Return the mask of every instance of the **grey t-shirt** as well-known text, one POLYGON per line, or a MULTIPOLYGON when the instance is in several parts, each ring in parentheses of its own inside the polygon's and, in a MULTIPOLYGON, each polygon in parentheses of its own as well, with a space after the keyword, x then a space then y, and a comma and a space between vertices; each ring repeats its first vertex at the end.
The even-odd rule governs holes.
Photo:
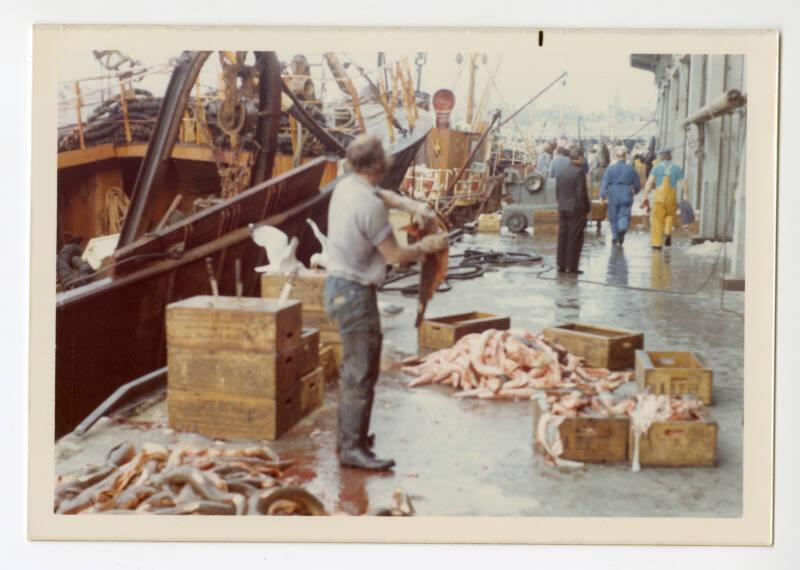
POLYGON ((378 285, 384 282, 387 262, 376 247, 392 233, 392 228, 389 222, 389 213, 376 188, 357 175, 351 174, 344 178, 333 191, 329 206, 328 219, 328 244, 329 248, 328 273, 332 275, 367 285, 378 285))

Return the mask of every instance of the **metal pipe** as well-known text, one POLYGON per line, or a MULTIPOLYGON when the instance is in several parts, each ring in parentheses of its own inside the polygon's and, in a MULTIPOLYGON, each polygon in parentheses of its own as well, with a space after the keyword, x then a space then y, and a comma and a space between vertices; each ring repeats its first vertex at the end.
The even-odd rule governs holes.
POLYGON ((130 206, 122 227, 117 247, 119 248, 132 242, 140 235, 143 223, 152 206, 152 195, 156 180, 164 170, 171 155, 183 116, 189 94, 202 67, 210 52, 184 51, 172 75, 160 107, 157 119, 133 188, 130 206))
POLYGON ((120 386, 75 428, 72 433, 77 436, 82 436, 101 418, 109 413, 115 408, 125 401, 129 401, 138 394, 149 392, 166 384, 167 367, 165 366, 120 386))
POLYGON ((567 72, 563 72, 563 73, 541 90, 533 97, 524 104, 501 123, 499 124, 498 128, 500 128, 506 124, 514 118, 518 114, 537 99, 554 85, 567 76, 567 72))
POLYGON ((281 67, 275 52, 255 52, 256 58, 256 66, 259 71, 259 116, 256 128, 256 141, 258 145, 258 149, 255 162, 251 171, 250 186, 255 186, 272 177, 275 156, 277 149, 278 128, 281 109, 281 94, 276 86, 285 84, 281 78, 281 67))
POLYGON ((155 233, 157 233, 167 224, 169 219, 179 206, 181 204, 183 196, 182 194, 177 194, 159 223, 155 229, 155 233))
POLYGON ((302 103, 285 83, 281 82, 283 91, 294 104, 286 111, 305 127, 327 147, 338 155, 342 157, 346 156, 346 151, 339 141, 318 124, 304 108, 302 103))
POLYGON ((243 292, 243 286, 241 278, 241 259, 237 258, 235 261, 235 282, 236 296, 239 300, 242 296, 243 292))
MULTIPOLYGON (((472 162, 479 149, 481 149, 488 135, 500 117, 500 113, 496 112, 494 115, 490 124, 483 133, 467 157, 464 163, 456 175, 450 183, 445 193, 445 196, 450 196, 458 181, 472 162)), ((449 214, 454 208, 457 201, 455 199, 452 204, 447 213, 449 214)))
POLYGON ((681 124, 682 128, 686 128, 692 124, 702 124, 719 116, 730 113, 736 109, 747 104, 747 96, 736 89, 732 89, 723 93, 720 97, 696 111, 696 112, 685 119, 681 124))
POLYGON ((705 123, 697 123, 698 133, 698 147, 695 154, 697 160, 696 175, 695 202, 692 206, 697 207, 702 203, 702 193, 704 157, 705 139, 705 123))
POLYGON ((211 257, 206 257, 205 261, 211 290, 214 297, 219 296, 219 291, 218 284, 215 273, 211 257))

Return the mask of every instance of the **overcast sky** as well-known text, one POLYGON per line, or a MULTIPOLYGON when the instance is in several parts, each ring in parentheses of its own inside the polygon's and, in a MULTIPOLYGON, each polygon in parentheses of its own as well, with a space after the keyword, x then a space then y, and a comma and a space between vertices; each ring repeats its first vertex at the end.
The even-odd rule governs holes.
MULTIPOLYGON (((649 117, 655 113, 656 90, 651 73, 631 68, 627 56, 610 58, 596 51, 577 53, 572 50, 552 60, 531 62, 524 53, 504 52, 495 82, 509 110, 513 111, 564 71, 568 73, 567 84, 554 86, 531 107, 530 113, 536 114, 548 109, 558 109, 560 105, 578 108, 580 113, 590 113, 607 110, 618 95, 621 108, 636 112, 649 117)), ((466 64, 460 66, 456 61, 456 52, 428 52, 427 63, 422 70, 422 89, 431 93, 440 88, 454 89, 457 98, 456 117, 463 117, 467 97, 468 73, 466 64)), ((63 82, 104 74, 91 52, 87 52, 84 58, 73 53, 60 67, 58 80, 63 82)), ((142 46, 126 51, 128 55, 148 65, 162 64, 179 54, 154 46, 142 46)), ((480 59, 476 77, 476 101, 480 99, 488 77, 498 58, 498 53, 487 53, 487 64, 480 59)), ((350 52, 349 56, 366 70, 375 69, 377 61, 377 52, 350 52)), ((150 89, 157 95, 163 94, 168 78, 167 74, 146 78, 139 86, 150 89)), ((415 79, 414 52, 402 53, 388 52, 387 56, 391 61, 402 56, 408 57, 415 79)), ((492 91, 488 109, 500 107, 501 103, 496 91, 492 91)), ((215 85, 215 72, 205 74, 204 82, 215 85)), ((306 54, 312 63, 321 62, 321 54, 306 54)), ((281 61, 289 61, 293 54, 278 52, 281 61)), ((337 92, 332 83, 329 92, 337 92)), ((353 69, 351 76, 358 77, 353 69)))

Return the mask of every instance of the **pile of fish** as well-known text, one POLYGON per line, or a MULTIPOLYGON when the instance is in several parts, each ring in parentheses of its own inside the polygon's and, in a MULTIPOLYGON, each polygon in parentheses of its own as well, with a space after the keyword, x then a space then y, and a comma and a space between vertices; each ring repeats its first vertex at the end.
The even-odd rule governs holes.
POLYGON ((646 435, 651 425, 656 422, 679 421, 703 421, 703 405, 699 400, 678 398, 667 395, 658 395, 647 393, 632 396, 618 397, 609 392, 600 392, 595 395, 587 395, 577 391, 571 391, 566 393, 543 396, 547 411, 541 415, 536 426, 535 439, 542 449, 548 462, 561 467, 582 467, 582 463, 561 458, 564 448, 560 433, 560 425, 568 418, 612 418, 629 417, 634 438, 634 447, 632 461, 632 471, 640 471, 639 444, 642 435, 646 435))
POLYGON ((161 444, 145 443, 140 448, 126 441, 110 451, 103 465, 89 467, 78 473, 60 476, 56 478, 54 510, 58 514, 157 514, 180 515, 192 514, 215 515, 326 515, 325 509, 318 499, 302 489, 283 486, 279 478, 291 462, 281 460, 273 450, 264 446, 238 448, 181 446, 170 449, 161 444))
POLYGON ((432 384, 447 385, 459 390, 454 396, 461 398, 508 399, 531 398, 537 391, 557 389, 561 390, 574 389, 580 394, 593 395, 611 391, 632 378, 631 372, 612 372, 607 369, 583 367, 583 359, 569 353, 563 347, 545 340, 542 335, 521 329, 499 330, 490 329, 481 333, 470 334, 463 337, 452 347, 421 356, 414 356, 403 361, 403 370, 416 378, 408 386, 413 387, 432 384))

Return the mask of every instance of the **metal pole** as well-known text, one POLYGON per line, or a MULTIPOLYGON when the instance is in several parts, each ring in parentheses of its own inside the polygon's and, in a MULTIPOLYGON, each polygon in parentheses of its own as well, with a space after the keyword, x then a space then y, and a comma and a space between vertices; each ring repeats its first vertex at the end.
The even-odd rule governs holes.
POLYGON ((167 374, 167 367, 162 367, 121 386, 77 426, 72 433, 76 436, 82 436, 101 418, 123 403, 130 400, 138 395, 153 391, 165 385, 167 374))
POLYGON ((301 124, 305 127, 325 144, 327 148, 342 157, 346 155, 346 150, 337 139, 336 139, 316 122, 311 115, 307 112, 302 103, 285 83, 281 82, 281 87, 283 91, 294 104, 286 111, 290 114, 301 124))
MULTIPOLYGON (((123 114, 123 118, 125 138, 127 143, 132 143, 132 134, 129 119, 127 100, 127 90, 122 78, 119 79, 120 103, 123 114)), ((183 126, 183 120, 180 125, 183 126)))
POLYGON ((473 120, 474 102, 475 73, 476 65, 477 53, 470 53, 469 58, 469 75, 468 94, 466 114, 466 122, 471 125, 473 120))
MULTIPOLYGON (((445 195, 449 197, 454 189, 458 181, 469 166, 480 148, 481 148, 496 122, 500 119, 500 115, 498 111, 493 117, 490 124, 483 133, 475 145, 462 166, 447 188, 445 195)), ((453 205, 448 209, 448 214, 453 210, 456 200, 453 200, 453 205)))
POLYGON ((500 128, 506 124, 514 118, 518 114, 537 99, 554 85, 560 81, 567 76, 567 72, 563 72, 563 73, 541 90, 537 94, 524 104, 501 123, 497 126, 500 128))
POLYGON ((631 134, 626 137, 624 137, 628 139, 632 138, 640 132, 645 128, 650 125, 650 124, 655 122, 655 118, 653 118, 648 121, 641 127, 631 134))
POLYGON ((79 145, 80 149, 85 149, 85 143, 83 125, 81 110, 82 105, 82 101, 79 81, 76 80, 74 90, 75 90, 76 100, 75 107, 76 105, 77 126, 79 138, 79 145))
POLYGON ((681 126, 685 128, 694 123, 704 123, 714 118, 731 112, 747 103, 747 96, 736 89, 732 89, 725 92, 717 99, 703 107, 687 118, 682 122, 681 126))

